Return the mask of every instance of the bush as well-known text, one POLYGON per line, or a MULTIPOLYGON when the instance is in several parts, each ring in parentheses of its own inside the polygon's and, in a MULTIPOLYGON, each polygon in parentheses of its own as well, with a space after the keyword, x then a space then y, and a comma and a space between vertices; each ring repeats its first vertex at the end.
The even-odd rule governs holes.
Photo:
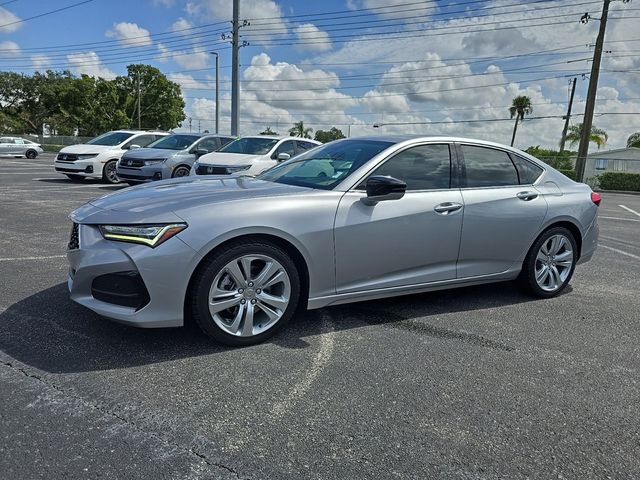
POLYGON ((569 178, 575 181, 576 181, 576 174, 574 170, 572 169, 559 169, 558 171, 560 172, 569 178))
POLYGON ((640 174, 617 172, 606 172, 598 176, 599 185, 601 189, 606 190, 636 191, 640 192, 640 174))
POLYGON ((63 147, 64 149, 64 145, 63 145, 43 144, 42 147, 45 152, 56 153, 58 153, 63 147))

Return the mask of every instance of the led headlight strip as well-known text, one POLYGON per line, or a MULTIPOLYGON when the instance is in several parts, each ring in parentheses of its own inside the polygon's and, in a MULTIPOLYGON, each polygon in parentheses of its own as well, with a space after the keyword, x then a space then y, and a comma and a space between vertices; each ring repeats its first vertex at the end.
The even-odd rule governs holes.
POLYGON ((176 224, 148 225, 102 225, 99 227, 104 239, 126 242, 143 244, 152 247, 157 246, 164 242, 186 228, 187 224, 180 223, 176 224))

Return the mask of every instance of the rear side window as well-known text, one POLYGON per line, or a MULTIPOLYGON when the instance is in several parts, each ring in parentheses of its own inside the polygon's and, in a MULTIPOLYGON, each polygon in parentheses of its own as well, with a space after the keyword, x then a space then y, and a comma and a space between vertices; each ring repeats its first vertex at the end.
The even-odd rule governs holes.
POLYGON ((370 175, 390 176, 406 182, 408 190, 450 189, 451 159, 449 146, 445 144, 431 144, 418 146, 409 148, 399 153, 388 160, 370 175))
POLYGON ((223 146, 235 140, 235 138, 231 137, 219 137, 220 142, 220 146, 223 146))
POLYGON ((523 158, 515 154, 511 154, 511 158, 516 167, 519 176, 520 184, 533 184, 540 176, 543 172, 542 168, 523 158))
POLYGON ((313 148, 317 146, 317 145, 310 142, 298 141, 295 143, 297 144, 297 148, 299 152, 305 151, 313 148))
POLYGON ((519 185, 519 180, 517 171, 508 154, 503 151, 485 147, 465 145, 461 145, 463 155, 466 174, 466 186, 471 188, 478 187, 505 186, 519 185))

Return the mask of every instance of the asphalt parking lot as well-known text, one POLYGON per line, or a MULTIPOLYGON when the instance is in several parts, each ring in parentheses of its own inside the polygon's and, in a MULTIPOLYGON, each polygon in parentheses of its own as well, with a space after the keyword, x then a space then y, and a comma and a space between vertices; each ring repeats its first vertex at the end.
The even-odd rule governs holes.
POLYGON ((51 154, 32 160, 0 158, 0 292, 0 477, 8 479, 144 478, 155 479, 272 478, 353 479, 358 478, 640 478, 640 295, 640 196, 604 193, 600 213, 601 245, 592 261, 578 267, 570 288, 557 299, 534 300, 521 294, 509 283, 417 295, 323 309, 298 316, 287 329, 266 344, 237 350, 213 344, 195 329, 140 330, 112 323, 71 302, 67 296, 65 251, 70 228, 68 213, 88 200, 122 188, 93 182, 75 185, 53 171, 51 154))

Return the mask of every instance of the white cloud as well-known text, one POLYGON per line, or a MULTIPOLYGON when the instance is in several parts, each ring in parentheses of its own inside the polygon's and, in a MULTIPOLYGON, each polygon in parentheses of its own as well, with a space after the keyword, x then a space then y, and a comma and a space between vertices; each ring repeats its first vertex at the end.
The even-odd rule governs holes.
POLYGON ((184 35, 188 35, 189 34, 187 30, 193 27, 193 24, 189 21, 181 17, 172 25, 171 30, 174 31, 178 32, 184 35))
POLYGON ((113 29, 106 32, 106 37, 117 39, 122 46, 144 46, 151 45, 152 42, 149 31, 139 26, 135 23, 123 22, 113 24, 113 29))
POLYGON ((33 65, 36 69, 45 69, 49 67, 50 66, 52 62, 51 58, 45 55, 32 55, 31 58, 33 65))
POLYGON ((0 27, 0 33, 9 33, 18 30, 22 25, 22 23, 17 23, 20 19, 20 18, 8 10, 4 8, 0 7, 0 25, 5 25, 2 27, 0 27))
POLYGON ((331 42, 328 33, 324 32, 314 25, 310 23, 306 23, 295 28, 295 33, 299 42, 304 42, 295 47, 299 50, 306 50, 319 52, 326 51, 331 49, 331 42))
POLYGON ((421 2, 412 2, 408 5, 406 0, 347 0, 347 8, 353 10, 365 8, 368 9, 375 9, 371 12, 382 17, 391 19, 404 18, 410 16, 414 18, 423 17, 434 11, 434 2, 430 0, 424 0, 421 2))
POLYGON ((158 43, 157 45, 159 53, 155 60, 163 63, 166 63, 171 57, 171 50, 161 43, 158 43))
POLYGON ((72 72, 79 74, 85 74, 90 76, 99 77, 107 79, 112 79, 116 77, 115 73, 103 64, 98 55, 94 51, 83 52, 67 55, 67 61, 71 67, 72 72))
POLYGON ((21 50, 19 46, 16 42, 10 41, 0 41, 0 55, 12 56, 16 56, 20 54, 21 50))
POLYGON ((206 68, 209 64, 209 60, 211 56, 208 52, 195 48, 190 51, 180 51, 174 52, 174 60, 181 66, 186 69, 197 69, 206 68))
POLYGON ((171 7, 175 4, 175 0, 153 0, 153 4, 156 6, 163 6, 167 8, 171 7))

